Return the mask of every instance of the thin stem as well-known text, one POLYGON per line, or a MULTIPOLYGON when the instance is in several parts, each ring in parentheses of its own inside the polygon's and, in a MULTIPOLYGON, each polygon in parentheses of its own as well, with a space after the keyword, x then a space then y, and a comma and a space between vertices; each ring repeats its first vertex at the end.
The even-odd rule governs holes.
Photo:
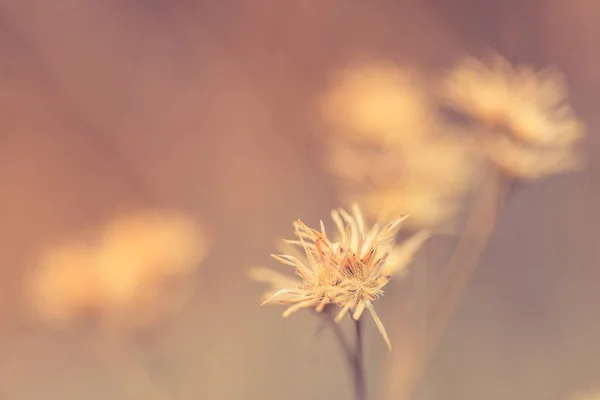
POLYGON ((363 341, 362 326, 361 319, 355 320, 356 340, 356 350, 354 360, 354 376, 356 396, 356 400, 367 400, 366 382, 364 366, 363 349, 363 341))
POLYGON ((342 349, 342 351, 350 368, 353 370, 353 366, 355 362, 355 356, 349 344, 344 335, 340 325, 335 322, 329 315, 324 317, 330 325, 342 349))
POLYGON ((353 380, 356 400, 367 400, 366 389, 366 381, 364 368, 363 349, 363 342, 362 325, 360 321, 355 321, 356 341, 356 345, 354 349, 352 349, 347 340, 340 325, 336 323, 330 313, 324 313, 323 317, 332 329, 341 348, 345 358, 353 380))
POLYGON ((505 182, 495 182, 483 193, 482 197, 470 217, 465 230, 465 234, 458 243, 448 263, 448 272, 450 276, 439 297, 435 303, 431 319, 432 330, 431 347, 430 352, 434 351, 452 315, 460 296, 473 274, 494 230, 499 212, 507 200, 511 185, 504 185, 505 182))
MULTIPOLYGON (((489 178, 469 216, 465 229, 450 258, 447 267, 448 275, 439 297, 435 299, 430 317, 427 322, 428 331, 426 340, 417 348, 409 349, 413 356, 408 360, 400 360, 399 365, 395 366, 393 361, 391 369, 399 369, 410 375, 401 377, 400 381, 393 385, 389 381, 388 398, 409 399, 436 349, 457 304, 461 294, 477 266, 480 259, 494 230, 499 212, 506 203, 513 188, 512 181, 502 181, 494 175, 489 178), (405 363, 411 363, 410 367, 406 367, 405 363)), ((390 375, 390 380, 400 378, 390 375)))

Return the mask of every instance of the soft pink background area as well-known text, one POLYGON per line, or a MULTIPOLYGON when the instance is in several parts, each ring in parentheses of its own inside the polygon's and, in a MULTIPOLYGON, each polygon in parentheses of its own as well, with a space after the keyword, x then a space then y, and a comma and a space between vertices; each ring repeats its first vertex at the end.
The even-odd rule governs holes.
MULTIPOLYGON (((302 313, 283 321, 277 309, 256 307, 261 288, 243 276, 246 265, 277 265, 269 258, 275 238, 291 235, 291 221, 299 217, 313 224, 337 206, 333 182, 321 169, 320 127, 314 105, 315 96, 325 87, 327 74, 357 57, 389 58, 430 69, 449 64, 455 56, 492 46, 512 60, 543 66, 554 62, 568 74, 574 106, 591 129, 585 148, 589 162, 588 171, 534 183, 512 201, 421 385, 416 398, 426 400, 565 399, 573 391, 600 386, 600 219, 599 106, 600 102, 600 3, 590 0, 504 1, 344 1, 54 0, 0 0, 0 400, 139 399, 131 390, 123 354, 140 353, 151 373, 176 399, 350 399, 346 372, 332 337, 311 340, 316 321, 302 313), (151 205, 191 212, 213 234, 214 246, 198 275, 194 299, 172 323, 117 351, 87 344, 82 333, 56 333, 30 320, 21 297, 21 282, 41 246, 95 225, 118 213, 151 205)), ((386 350, 372 323, 368 323, 369 385, 373 397, 380 393, 386 350)), ((389 295, 378 304, 383 321, 393 321, 396 297, 389 295)))

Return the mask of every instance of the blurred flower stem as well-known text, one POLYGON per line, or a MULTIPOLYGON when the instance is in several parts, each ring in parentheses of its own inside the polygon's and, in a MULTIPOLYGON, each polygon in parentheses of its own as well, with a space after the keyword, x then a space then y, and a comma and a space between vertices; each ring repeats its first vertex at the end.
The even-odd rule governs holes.
POLYGON ((389 369, 386 398, 405 400, 412 398, 415 389, 419 381, 436 349, 463 291, 467 285, 487 245, 496 225, 499 214, 512 193, 515 181, 495 171, 490 171, 474 201, 461 237, 458 241, 448 261, 441 287, 431 307, 427 309, 427 317, 423 330, 414 330, 411 335, 419 334, 424 336, 404 339, 406 351, 399 352, 396 356, 392 356, 389 369))
POLYGON ((366 400, 367 398, 366 382, 364 361, 363 350, 363 333, 361 319, 355 320, 356 342, 356 350, 354 360, 354 364, 353 368, 354 372, 355 387, 356 393, 356 400, 366 400))
POLYGON ((324 317, 329 325, 330 325, 343 352, 354 383, 355 400, 367 400, 367 390, 363 350, 363 331, 361 319, 355 321, 356 345, 353 350, 347 340, 340 325, 334 321, 333 316, 329 313, 325 313, 324 317))

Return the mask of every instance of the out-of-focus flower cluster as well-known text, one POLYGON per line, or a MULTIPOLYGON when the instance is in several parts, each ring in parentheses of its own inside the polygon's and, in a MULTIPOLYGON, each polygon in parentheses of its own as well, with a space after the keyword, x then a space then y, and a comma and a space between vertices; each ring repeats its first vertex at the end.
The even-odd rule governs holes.
POLYGON ((575 146, 584 134, 584 128, 566 101, 566 87, 562 75, 550 69, 536 71, 530 68, 515 68, 495 53, 488 64, 470 57, 460 60, 455 67, 436 79, 428 80, 414 71, 387 62, 349 67, 334 75, 331 86, 322 99, 321 111, 332 132, 325 137, 327 166, 340 182, 342 200, 349 202, 358 201, 368 214, 382 218, 402 212, 411 213, 411 225, 445 227, 459 211, 462 199, 481 178, 485 160, 513 179, 529 180, 575 169, 580 163, 575 146), (467 117, 468 123, 451 122, 442 111, 444 106, 467 117))
POLYGON ((209 238, 186 216, 176 213, 153 211, 140 211, 113 220, 94 233, 90 240, 74 240, 59 246, 49 248, 43 253, 39 265, 33 271, 27 282, 30 301, 37 315, 53 324, 66 326, 78 321, 82 317, 90 315, 97 317, 102 327, 110 330, 135 329, 158 321, 172 311, 184 298, 187 287, 184 283, 184 278, 196 270, 206 253, 209 238))
POLYGON ((340 179, 343 198, 348 201, 357 201, 370 216, 380 219, 410 211, 411 217, 408 223, 414 226, 432 226, 451 217, 456 212, 457 202, 473 178, 471 155, 459 138, 448 132, 442 132, 443 126, 423 82, 423 78, 414 71, 402 69, 390 64, 371 65, 351 67, 341 72, 323 99, 323 115, 332 126, 332 134, 326 138, 328 167, 340 179))

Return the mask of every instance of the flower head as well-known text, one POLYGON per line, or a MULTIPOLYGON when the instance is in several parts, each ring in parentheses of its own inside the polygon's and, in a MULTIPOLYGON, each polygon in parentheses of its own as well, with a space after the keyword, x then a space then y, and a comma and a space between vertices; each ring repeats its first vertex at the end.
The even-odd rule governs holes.
POLYGON ((255 280, 267 282, 273 286, 273 290, 262 304, 276 302, 289 305, 283 314, 285 318, 301 308, 313 308, 320 313, 329 304, 335 305, 341 308, 335 319, 337 323, 350 311, 354 320, 360 319, 365 309, 369 311, 386 343, 391 347, 385 328, 374 310, 373 303, 383 293, 383 289, 394 274, 402 271, 412 261, 412 257, 429 236, 427 232, 421 231, 398 247, 394 254, 395 263, 389 263, 389 257, 393 250, 397 232, 405 216, 395 219, 382 229, 376 224, 367 230, 359 207, 353 206, 353 216, 342 209, 332 211, 332 218, 337 228, 337 240, 330 240, 321 221, 320 230, 311 229, 299 220, 294 223, 297 240, 286 241, 287 243, 301 247, 305 254, 287 255, 272 255, 281 263, 295 267, 299 279, 293 279, 272 270, 261 268, 255 268, 250 271, 250 276, 255 280))
POLYGON ((495 53, 491 58, 491 62, 486 63, 469 57, 464 59, 447 75, 442 84, 442 97, 449 106, 482 124, 487 135, 482 135, 480 142, 484 153, 499 167, 510 175, 523 179, 535 179, 542 176, 571 170, 580 166, 573 146, 584 136, 585 128, 566 101, 567 92, 564 77, 556 71, 549 69, 538 71, 525 67, 514 67, 506 60, 495 53), (501 134, 508 131, 508 135, 501 134))

